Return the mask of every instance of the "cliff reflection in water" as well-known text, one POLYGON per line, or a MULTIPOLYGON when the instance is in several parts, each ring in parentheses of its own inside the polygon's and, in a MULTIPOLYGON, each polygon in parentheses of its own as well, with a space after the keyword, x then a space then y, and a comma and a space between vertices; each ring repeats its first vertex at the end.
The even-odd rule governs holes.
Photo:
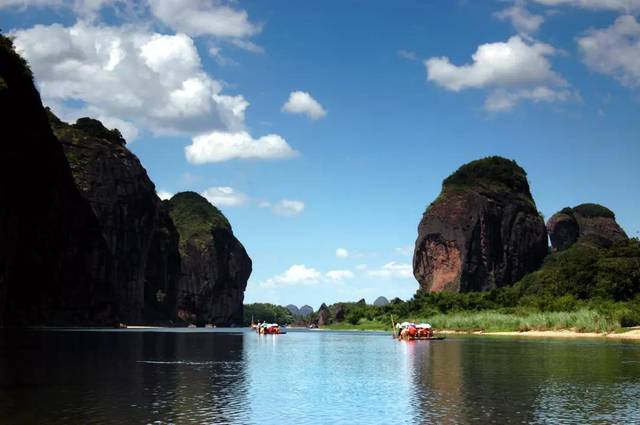
POLYGON ((38 423, 57 424, 80 423, 86 424, 99 423, 217 423, 243 422, 247 396, 242 334, 223 333, 125 332, 74 332, 28 332, 5 334, 0 343, 0 423, 38 423))

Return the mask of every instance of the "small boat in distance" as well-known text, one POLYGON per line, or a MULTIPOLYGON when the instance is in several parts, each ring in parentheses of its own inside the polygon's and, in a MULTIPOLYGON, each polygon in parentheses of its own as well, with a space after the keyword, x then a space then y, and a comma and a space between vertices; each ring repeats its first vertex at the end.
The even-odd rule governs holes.
POLYGON ((400 340, 442 340, 446 338, 443 336, 435 336, 431 325, 427 323, 402 322, 394 325, 394 338, 400 340))
POLYGON ((276 335, 279 334, 284 334, 287 332, 282 331, 277 323, 270 323, 262 322, 264 323, 259 323, 256 328, 257 333, 261 335, 265 335, 272 334, 276 335))

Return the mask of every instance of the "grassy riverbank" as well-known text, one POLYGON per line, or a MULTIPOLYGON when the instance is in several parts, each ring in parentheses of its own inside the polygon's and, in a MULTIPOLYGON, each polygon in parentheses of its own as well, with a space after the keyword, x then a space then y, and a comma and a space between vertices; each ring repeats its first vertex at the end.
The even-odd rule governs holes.
MULTIPOLYGON (((574 312, 532 312, 523 314, 505 313, 494 311, 459 312, 444 314, 438 314, 428 317, 414 317, 406 320, 424 321, 432 324, 436 330, 441 330, 463 332, 482 332, 486 333, 501 332, 554 331, 567 330, 579 333, 609 333, 623 329, 619 321, 594 310, 582 309, 574 312)), ((382 322, 378 320, 360 320, 357 324, 345 322, 336 323, 323 328, 338 330, 376 330, 387 331, 391 330, 391 324, 382 322)))

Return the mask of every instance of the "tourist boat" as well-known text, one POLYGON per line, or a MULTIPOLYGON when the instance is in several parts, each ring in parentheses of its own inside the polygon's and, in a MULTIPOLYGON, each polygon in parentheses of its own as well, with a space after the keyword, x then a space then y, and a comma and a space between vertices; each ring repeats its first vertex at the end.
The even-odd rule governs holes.
POLYGON ((275 323, 270 324, 268 323, 262 323, 257 325, 256 330, 258 334, 263 335, 267 335, 272 334, 274 335, 281 334, 287 333, 281 330, 279 325, 275 323))
POLYGON ((442 340, 446 338, 443 336, 435 336, 431 325, 427 323, 402 322, 394 325, 394 338, 400 340, 442 340))

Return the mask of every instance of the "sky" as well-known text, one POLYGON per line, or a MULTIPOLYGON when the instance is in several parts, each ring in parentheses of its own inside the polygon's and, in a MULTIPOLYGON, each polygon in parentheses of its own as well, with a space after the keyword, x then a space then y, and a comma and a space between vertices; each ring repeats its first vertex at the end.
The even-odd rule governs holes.
POLYGON ((412 274, 411 259, 419 221, 427 205, 438 196, 442 180, 464 163, 493 154, 515 159, 527 172, 536 205, 546 218, 564 207, 592 201, 610 207, 629 236, 640 236, 640 0, 524 0, 514 1, 412 0, 241 1, 203 0, 0 0, 0 26, 30 63, 44 103, 67 122, 88 115, 120 129, 164 198, 188 189, 202 194, 224 212, 253 261, 253 271, 245 295, 245 302, 309 305, 385 297, 410 298, 419 287, 412 274))

